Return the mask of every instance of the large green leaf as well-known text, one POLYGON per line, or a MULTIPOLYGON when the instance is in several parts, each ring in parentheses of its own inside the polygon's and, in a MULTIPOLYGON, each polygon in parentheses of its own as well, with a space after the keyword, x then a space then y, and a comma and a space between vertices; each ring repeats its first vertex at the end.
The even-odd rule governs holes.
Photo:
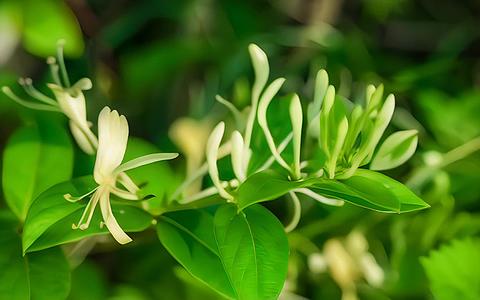
POLYGON ((258 205, 252 206, 237 214, 237 207, 233 205, 223 205, 217 211, 214 218, 215 232, 215 237, 222 262, 225 270, 236 293, 238 299, 246 299, 250 300, 261 299, 277 299, 286 278, 289 250, 287 239, 282 225, 275 216, 265 208, 258 205))
MULTIPOLYGON (((32 203, 25 224, 23 234, 23 252, 30 252, 39 250, 70 242, 76 241, 89 236, 107 234, 109 230, 104 226, 100 226, 101 221, 103 220, 99 208, 97 208, 88 229, 84 230, 72 230, 72 224, 77 224, 89 200, 88 197, 75 203, 71 203, 64 199, 64 195, 68 193, 75 195, 82 195, 93 189, 96 185, 91 176, 86 176, 67 181, 54 186, 43 193, 32 203)), ((151 215, 137 207, 112 200, 112 211, 123 230, 127 232, 134 232, 143 231, 151 225, 152 219, 151 215)))
POLYGON ((269 170, 254 174, 247 179, 239 188, 235 197, 239 209, 241 210, 253 204, 266 201, 273 200, 287 193, 291 190, 305 186, 309 184, 309 182, 303 181, 289 181, 287 177, 273 171, 269 170))
POLYGON ((0 216, 0 299, 22 300, 37 299, 35 300, 66 299, 70 288, 70 271, 68 263, 61 249, 57 247, 34 253, 30 253, 25 256, 22 256, 21 240, 14 222, 5 219, 4 216, 0 216))
POLYGON ((353 176, 345 180, 333 180, 322 177, 314 178, 310 178, 300 181, 290 181, 287 177, 275 172, 269 170, 257 173, 249 177, 239 188, 235 197, 240 211, 253 204, 266 201, 274 200, 286 194, 290 191, 300 188, 308 188, 322 196, 346 201, 359 206, 381 212, 396 212, 401 213, 425 208, 429 206, 405 186, 399 182, 380 173, 362 169, 358 169, 353 176))
POLYGON ((480 299, 480 239, 465 239, 455 241, 451 244, 442 247, 438 250, 431 253, 428 257, 422 258, 421 262, 425 269, 428 277, 431 283, 431 288, 436 300, 449 300, 454 299, 471 300, 480 299))
POLYGON ((377 172, 363 169, 358 169, 352 177, 342 181, 346 185, 361 195, 370 202, 374 204, 385 208, 394 212, 402 213, 426 208, 430 206, 422 200, 404 185, 401 183, 387 176, 377 172))
POLYGON ((218 251, 214 235, 213 217, 209 214, 201 210, 188 210, 184 211, 163 214, 158 220, 157 229, 158 237, 164 246, 174 258, 182 264, 189 273, 221 294, 229 298, 235 298, 235 293, 224 270, 218 251))
POLYGON ((25 219, 29 207, 32 201, 42 192, 55 184, 70 179, 73 167, 73 151, 70 139, 65 130, 59 125, 53 122, 42 121, 36 126, 25 127, 17 130, 9 140, 4 152, 3 161, 3 173, 2 182, 6 201, 10 208, 21 220, 25 219))
POLYGON ((317 178, 313 184, 308 187, 316 193, 325 197, 330 198, 342 200, 361 207, 381 212, 392 212, 392 209, 379 204, 375 197, 370 199, 368 196, 362 194, 358 191, 341 182, 336 180, 332 180, 321 178, 317 178))

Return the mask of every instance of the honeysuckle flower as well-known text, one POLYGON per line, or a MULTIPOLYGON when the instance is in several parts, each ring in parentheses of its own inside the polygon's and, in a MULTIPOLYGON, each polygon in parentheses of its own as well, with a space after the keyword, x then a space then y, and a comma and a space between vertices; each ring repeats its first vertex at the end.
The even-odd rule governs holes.
POLYGON ((308 261, 311 272, 316 274, 324 272, 328 270, 332 277, 342 290, 342 299, 347 300, 353 300, 357 299, 356 282, 363 277, 372 287, 380 287, 384 281, 384 270, 379 266, 374 257, 368 250, 368 243, 363 234, 356 230, 348 234, 345 239, 332 238, 327 241, 324 246, 323 253, 313 253, 309 256, 308 261))
POLYGON ((121 164, 126 150, 129 132, 128 123, 124 115, 119 115, 116 110, 111 111, 109 107, 105 107, 100 113, 98 119, 99 142, 94 169, 94 179, 98 186, 87 194, 79 197, 73 197, 69 194, 65 194, 65 198, 70 201, 78 201, 87 196, 92 195, 78 223, 71 226, 74 229, 86 230, 89 226, 97 204, 100 205, 101 213, 103 217, 103 222, 117 242, 124 244, 130 242, 131 238, 124 232, 116 220, 111 208, 110 199, 111 194, 126 200, 141 200, 140 196, 132 192, 130 187, 133 182, 129 182, 129 178, 121 175, 126 171, 148 164, 159 161, 173 159, 179 155, 176 153, 158 153, 146 155, 121 164), (117 186, 119 182, 123 187, 117 186))
MULTIPOLYGON (((186 173, 187 177, 191 176, 199 169, 200 169, 205 158, 205 146, 212 127, 211 121, 209 119, 205 120, 197 120, 185 117, 177 120, 170 126, 169 132, 169 136, 178 148, 186 160, 186 173)), ((184 196, 190 196, 201 190, 201 177, 192 183, 183 193, 184 196)))
POLYGON ((63 57, 63 41, 59 41, 57 53, 58 61, 53 57, 47 58, 47 62, 50 66, 51 74, 54 83, 47 84, 56 98, 54 99, 42 93, 35 88, 30 78, 21 78, 19 82, 26 94, 39 102, 27 101, 18 96, 8 87, 2 87, 2 91, 10 98, 21 105, 31 109, 60 112, 66 115, 69 120, 69 125, 73 136, 80 148, 88 154, 94 154, 98 142, 96 137, 90 129, 90 124, 87 120, 85 98, 83 91, 91 89, 93 83, 87 78, 83 78, 71 85, 66 69, 63 57))
POLYGON ((87 120, 85 98, 83 91, 91 89, 92 85, 91 81, 87 78, 83 78, 68 89, 56 84, 46 84, 52 91, 58 103, 60 109, 69 119, 69 125, 73 136, 81 149, 88 154, 94 154, 98 143, 96 136, 93 133, 90 128, 90 124, 87 120))

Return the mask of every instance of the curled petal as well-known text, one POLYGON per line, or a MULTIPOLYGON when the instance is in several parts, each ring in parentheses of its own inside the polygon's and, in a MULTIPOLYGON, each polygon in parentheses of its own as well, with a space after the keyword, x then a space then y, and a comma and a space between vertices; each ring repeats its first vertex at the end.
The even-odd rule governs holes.
POLYGON ((233 198, 224 188, 220 180, 217 166, 218 152, 225 128, 225 122, 220 122, 213 130, 207 142, 207 147, 206 147, 208 170, 212 181, 217 188, 220 195, 225 199, 232 200, 233 198))
POLYGON ((279 78, 273 82, 267 87, 260 100, 257 114, 258 122, 265 136, 268 145, 273 156, 278 163, 283 167, 289 171, 292 171, 288 165, 279 154, 272 135, 268 126, 266 112, 267 114, 267 109, 274 96, 275 96, 283 84, 285 80, 284 78, 279 78))
POLYGON ((86 153, 92 156, 95 152, 95 147, 88 137, 81 128, 77 126, 75 122, 71 121, 70 120, 69 125, 70 129, 73 136, 79 147, 86 153))
POLYGON ((110 194, 107 192, 101 194, 100 201, 100 206, 104 222, 104 223, 109 231, 118 243, 125 244, 131 242, 132 240, 123 230, 118 223, 113 214, 111 209, 110 202, 110 194))

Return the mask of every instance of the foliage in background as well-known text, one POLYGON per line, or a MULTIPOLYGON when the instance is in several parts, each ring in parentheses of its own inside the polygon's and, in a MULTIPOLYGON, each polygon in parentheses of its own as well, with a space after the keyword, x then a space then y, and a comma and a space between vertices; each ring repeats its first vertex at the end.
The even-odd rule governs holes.
MULTIPOLYGON (((76 49, 65 49, 69 57, 80 55, 83 48, 86 52, 82 59, 67 61, 74 79, 89 73, 96 83, 95 89, 87 93, 89 115, 94 115, 107 103, 128 115, 134 134, 154 142, 139 155, 155 152, 158 146, 164 151, 175 151, 177 147, 168 141, 168 126, 180 116, 187 116, 206 127, 207 132, 229 112, 215 103, 215 94, 227 95, 240 109, 248 105, 250 68, 245 48, 248 43, 256 42, 271 55, 272 76, 288 75, 284 92, 298 91, 302 100, 312 99, 315 74, 320 68, 326 68, 340 96, 355 100, 363 97, 364 83, 385 83, 386 91, 396 93, 398 106, 392 121, 396 130, 415 129, 419 131, 419 152, 407 165, 386 173, 404 182, 432 206, 428 211, 402 216, 384 216, 347 205, 341 209, 315 206, 310 199, 301 197, 303 218, 297 229, 288 235, 291 250, 288 277, 283 297, 295 294, 310 298, 340 299, 340 290, 352 290, 352 284, 362 299, 406 299, 430 297, 430 281, 435 298, 448 299, 451 291, 446 283, 432 277, 429 270, 435 267, 435 253, 430 259, 420 260, 443 243, 478 235, 480 228, 478 211, 480 162, 478 155, 480 128, 477 113, 480 101, 478 62, 478 4, 467 1, 462 5, 452 1, 375 1, 332 1, 263 2, 243 1, 142 1, 119 3, 115 1, 90 2, 32 1, 2 1, 0 24, 0 84, 13 86, 17 76, 33 76, 40 85, 47 79, 42 59, 54 54, 56 39, 63 38, 76 49), (377 262, 368 264, 370 270, 378 266, 385 272, 385 282, 379 287, 361 270, 370 252, 377 262), (64 32, 43 32, 35 17, 64 32), (360 232, 366 237, 366 242, 352 243, 351 232, 360 232), (338 261, 350 262, 345 275, 338 274, 338 261), (331 255, 331 249, 345 249, 340 260, 331 255), (50 8, 32 17, 31 12, 44 9, 38 5, 50 8)), ((87 260, 74 270, 70 298, 74 299, 115 297, 132 299, 169 298, 201 299, 213 297, 203 285, 194 283, 190 275, 175 265, 162 247, 150 241, 155 232, 146 232, 136 235, 136 247, 117 249, 99 236, 87 260), (115 261, 128 261, 123 266, 115 261)), ((12 111, 18 109, 1 94, 2 142, 4 143, 21 121, 12 111)), ((90 174, 93 161, 75 149, 74 177, 90 174)), ((290 220, 292 209, 286 200, 266 204, 285 224, 290 220)), ((479 243, 465 241, 461 247, 455 242, 451 248, 472 260, 472 251, 479 243)), ((168 181, 179 182, 164 166, 151 165, 151 171, 168 181)), ((1 244, 21 246, 15 225, 1 226, 12 230, 3 236, 11 240, 1 244)), ((36 128, 38 115, 19 109, 22 121, 36 128)), ((33 160, 42 153, 42 135, 33 129, 28 133, 39 138, 37 155, 28 157, 33 160)), ((85 254, 71 247, 69 261, 82 261, 85 254)), ((5 256, 3 249, 0 264, 21 262, 5 256)), ((476 291, 454 286, 456 292, 468 294, 476 291)), ((470 267, 465 273, 465 283, 475 274, 470 267)), ((4 191, 5 201, 14 196, 17 191, 4 191)), ((184 169, 180 161, 174 165, 177 173, 184 169)), ((36 275, 23 272, 22 278, 36 275)), ((138 156, 127 152, 127 159, 138 156)), ((144 172, 138 173, 140 183, 144 172)), ((163 191, 150 192, 160 196, 163 191)), ((37 293, 32 285, 31 294, 37 293)))

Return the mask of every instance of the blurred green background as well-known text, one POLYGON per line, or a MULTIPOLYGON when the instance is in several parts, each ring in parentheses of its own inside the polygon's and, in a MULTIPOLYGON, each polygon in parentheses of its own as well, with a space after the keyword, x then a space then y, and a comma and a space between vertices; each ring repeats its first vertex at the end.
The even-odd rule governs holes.
MULTIPOLYGON (((168 136, 169 126, 180 117, 217 120, 227 115, 227 111, 215 102, 214 96, 219 93, 241 106, 247 105, 253 73, 247 51, 248 43, 258 43, 269 56, 273 76, 287 76, 285 91, 298 91, 303 102, 311 99, 314 75, 321 68, 326 68, 340 95, 353 99, 361 98, 365 85, 384 83, 386 91, 396 94, 397 107, 392 126, 401 129, 417 128, 420 132, 419 147, 416 155, 404 166, 387 174, 406 183, 433 207, 425 211, 403 215, 384 215, 349 206, 339 209, 310 204, 304 207, 304 217, 298 229, 291 236, 291 270, 284 299, 341 299, 341 290, 328 273, 314 273, 303 250, 311 243, 320 251, 327 240, 341 240, 353 230, 361 231, 368 240, 369 249, 385 273, 385 282, 379 287, 372 287, 359 276, 355 280, 360 299, 432 299, 432 292, 438 299, 456 299, 441 287, 452 285, 459 289, 466 285, 478 293, 479 281, 465 279, 480 276, 465 268, 470 260, 479 259, 480 199, 480 75, 480 1, 430 0, 275 0, 265 1, 243 0, 216 1, 92 0, 0 0, 0 84, 18 88, 17 78, 30 76, 38 88, 44 91, 44 83, 50 80, 45 58, 55 53, 57 39, 66 39, 67 68, 73 81, 85 76, 93 79, 94 89, 86 93, 89 119, 93 121, 100 109, 107 104, 128 116, 132 135, 146 138, 168 152, 176 149, 168 136), (422 266, 420 258, 458 239, 461 246, 451 248, 451 253, 422 266)), ((85 263, 74 271, 71 299, 210 299, 213 295, 177 266, 157 241, 132 248, 126 247, 112 254, 101 247, 95 249, 85 263)), ((31 118, 31 114, 0 93, 0 145, 2 149, 13 130, 31 118)))

